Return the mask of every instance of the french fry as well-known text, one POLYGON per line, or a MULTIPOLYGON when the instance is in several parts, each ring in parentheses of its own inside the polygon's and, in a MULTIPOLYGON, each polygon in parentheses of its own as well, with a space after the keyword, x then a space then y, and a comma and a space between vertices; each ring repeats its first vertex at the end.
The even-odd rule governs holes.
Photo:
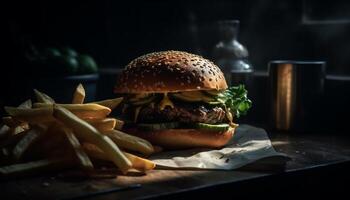
POLYGON ((8 116, 2 118, 3 123, 12 128, 17 128, 15 127, 21 126, 23 128, 28 128, 28 123, 21 121, 18 120, 13 118, 14 117, 8 116))
POLYGON ((32 108, 32 101, 29 99, 25 101, 18 106, 18 108, 32 108))
POLYGON ((116 108, 123 100, 123 97, 118 97, 120 98, 109 99, 95 102, 91 102, 94 103, 95 103, 100 105, 105 106, 111 109, 112 110, 116 108))
POLYGON ((139 152, 148 155, 154 152, 153 146, 145 140, 126 134, 115 129, 122 129, 124 122, 120 120, 112 118, 106 118, 111 112, 115 108, 123 101, 123 97, 84 104, 85 96, 85 90, 82 84, 79 84, 74 92, 72 100, 72 104, 56 104, 53 98, 35 89, 34 92, 38 102, 33 104, 30 100, 25 101, 17 107, 5 107, 5 111, 10 115, 3 118, 3 124, 0 125, 0 164, 5 164, 9 166, 0 167, 0 176, 16 175, 40 172, 43 170, 48 170, 59 169, 79 163, 82 169, 87 172, 91 176, 97 175, 103 177, 107 176, 114 177, 116 173, 101 173, 96 171, 89 157, 112 162, 119 169, 113 168, 125 174, 133 170, 141 173, 155 168, 155 164, 151 161, 120 150, 118 144, 125 149, 139 152), (15 161, 23 160, 24 157, 38 160, 32 162, 9 165, 15 161), (84 141, 83 145, 79 141, 84 141))
POLYGON ((73 95, 73 98, 72 103, 75 104, 82 104, 84 102, 85 96, 85 90, 82 84, 80 83, 77 87, 73 95))
POLYGON ((0 176, 20 175, 21 174, 27 175, 31 173, 42 173, 43 171, 50 170, 60 169, 69 167, 74 165, 74 162, 70 159, 63 158, 60 158, 56 159, 46 159, 30 162, 17 164, 6 166, 0 167, 0 176))
POLYGON ((38 102, 45 103, 50 103, 52 104, 56 102, 49 96, 44 93, 41 92, 35 89, 34 88, 34 92, 38 102))
POLYGON ((116 144, 112 140, 106 136, 102 134, 95 128, 89 124, 85 121, 79 118, 67 109, 57 105, 54 105, 54 117, 73 130, 77 137, 81 139, 95 144, 105 152, 109 159, 111 159, 115 165, 119 167, 119 168, 123 173, 127 173, 128 170, 132 167, 132 163, 128 159, 120 150, 116 144))
POLYGON ((90 157, 101 160, 107 161, 111 161, 107 155, 99 148, 96 145, 89 143, 84 142, 82 145, 85 151, 90 157))
POLYGON ((125 123, 124 121, 117 119, 116 120, 116 124, 114 128, 114 129, 118 130, 122 130, 123 127, 125 123))
POLYGON ((11 158, 11 153, 9 149, 10 148, 0 148, 0 166, 3 166, 12 164, 13 162, 11 158))
POLYGON ((76 137, 71 130, 65 127, 61 127, 61 129, 65 135, 74 152, 76 158, 83 170, 90 171, 94 169, 94 167, 90 159, 80 144, 79 140, 76 137))
MULTIPOLYGON (((84 118, 90 118, 101 119, 106 117, 112 111, 108 107, 102 106, 98 104, 90 103, 86 104, 55 104, 58 106, 65 107, 63 108, 67 109, 72 112, 80 118, 86 119, 84 118)), ((39 103, 35 103, 33 106, 36 108, 44 108, 53 107, 53 104, 39 103)))
POLYGON ((10 134, 10 127, 8 125, 4 124, 2 125, 0 125, 0 139, 5 138, 7 138, 10 134))
POLYGON ((146 155, 150 155, 150 154, 154 153, 154 149, 151 143, 141 138, 124 133, 118 130, 110 130, 112 131, 103 132, 103 134, 104 134, 110 138, 119 146, 123 148, 138 152, 146 155))
POLYGON ((143 171, 151 170, 155 168, 156 164, 153 162, 147 159, 142 158, 132 154, 125 152, 123 152, 128 159, 132 162, 133 166, 133 168, 143 171))
POLYGON ((39 126, 36 126, 29 130, 26 134, 16 145, 13 149, 12 152, 13 156, 15 159, 16 160, 20 160, 26 151, 28 151, 31 146, 33 145, 46 133, 47 127, 43 125, 39 126))
POLYGON ((18 126, 14 128, 11 128, 11 135, 15 135, 25 131, 25 129, 20 126, 18 126))
POLYGON ((11 130, 10 129, 10 133, 9 133, 11 136, 5 139, 0 141, 0 148, 13 146, 17 144, 27 133, 30 130, 26 130, 17 134, 14 135, 11 135, 11 130))
POLYGON ((1 150, 1 153, 0 154, 7 157, 10 156, 10 153, 8 149, 6 148, 1 148, 0 152, 1 150))
POLYGON ((6 105, 5 110, 5 111, 15 119, 31 123, 40 123, 52 121, 55 119, 52 116, 53 112, 53 108, 51 107, 31 108, 30 109, 26 108, 22 108, 8 107, 6 105))
POLYGON ((69 145, 68 141, 65 135, 61 130, 62 125, 57 123, 54 123, 49 126, 47 130, 47 134, 43 134, 43 135, 30 149, 28 157, 37 159, 55 157, 65 155, 73 155, 72 150, 69 145))
MULTIPOLYGON (((131 161, 132 165, 132 167, 138 170, 145 171, 154 169, 156 165, 155 163, 147 159, 142 158, 132 154, 125 152, 123 152, 126 157, 131 161)), ((89 155, 93 158, 106 161, 110 161, 110 160, 102 150, 93 144, 85 143, 84 142, 83 146, 88 155, 89 155)))
POLYGON ((2 122, 9 127, 13 128, 22 125, 20 124, 24 123, 18 120, 13 119, 11 116, 7 116, 2 118, 2 122))
POLYGON ((98 130, 102 132, 107 131, 113 130, 115 128, 116 124, 116 119, 114 118, 106 118, 104 119, 100 119, 94 120, 96 119, 90 120, 92 119, 86 119, 87 122, 93 126, 98 130))
MULTIPOLYGON (((26 122, 21 121, 17 120, 10 116, 7 116, 2 118, 3 123, 12 128, 16 128, 17 126, 21 126, 26 129, 28 128, 28 123, 26 122)), ((30 109, 32 107, 32 103, 30 99, 27 100, 20 104, 17 108, 30 109)))

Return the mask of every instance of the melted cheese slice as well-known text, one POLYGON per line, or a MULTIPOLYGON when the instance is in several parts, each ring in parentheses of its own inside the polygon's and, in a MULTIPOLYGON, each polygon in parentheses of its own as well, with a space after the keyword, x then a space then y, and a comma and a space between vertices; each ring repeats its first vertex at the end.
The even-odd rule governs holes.
POLYGON ((161 101, 159 105, 159 107, 161 111, 165 109, 166 106, 170 106, 171 108, 175 108, 174 107, 173 101, 172 103, 171 101, 167 95, 167 93, 164 93, 163 99, 161 101))

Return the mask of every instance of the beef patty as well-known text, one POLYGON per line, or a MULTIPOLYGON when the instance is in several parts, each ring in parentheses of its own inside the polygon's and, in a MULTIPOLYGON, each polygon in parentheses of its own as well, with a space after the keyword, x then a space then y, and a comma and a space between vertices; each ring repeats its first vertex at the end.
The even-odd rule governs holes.
POLYGON ((149 105, 141 109, 138 118, 138 122, 149 123, 169 122, 173 121, 186 122, 184 123, 198 122, 212 124, 227 122, 225 110, 220 107, 213 107, 207 108, 203 105, 192 105, 184 104, 182 105, 174 105, 174 108, 168 107, 161 111, 157 106, 153 106, 149 105))

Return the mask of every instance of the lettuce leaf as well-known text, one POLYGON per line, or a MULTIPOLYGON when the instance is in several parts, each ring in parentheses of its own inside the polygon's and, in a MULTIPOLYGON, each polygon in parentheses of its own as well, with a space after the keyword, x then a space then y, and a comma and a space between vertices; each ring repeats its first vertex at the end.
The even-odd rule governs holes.
POLYGON ((234 116, 234 117, 238 118, 242 115, 246 115, 247 111, 251 108, 252 104, 251 100, 248 99, 247 94, 248 93, 243 84, 238 86, 234 86, 230 87, 221 93, 217 95, 216 99, 229 109, 230 111, 234 116))

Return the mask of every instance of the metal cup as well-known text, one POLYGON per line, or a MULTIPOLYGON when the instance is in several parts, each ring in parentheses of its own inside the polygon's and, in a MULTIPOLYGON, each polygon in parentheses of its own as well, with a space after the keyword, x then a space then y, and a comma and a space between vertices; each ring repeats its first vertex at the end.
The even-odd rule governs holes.
POLYGON ((325 62, 321 61, 290 61, 273 61, 269 62, 269 73, 271 97, 271 120, 270 120, 272 128, 276 130, 288 131, 292 130, 297 131, 304 131, 315 130, 320 115, 321 105, 320 101, 321 101, 324 89, 325 69, 325 62))

